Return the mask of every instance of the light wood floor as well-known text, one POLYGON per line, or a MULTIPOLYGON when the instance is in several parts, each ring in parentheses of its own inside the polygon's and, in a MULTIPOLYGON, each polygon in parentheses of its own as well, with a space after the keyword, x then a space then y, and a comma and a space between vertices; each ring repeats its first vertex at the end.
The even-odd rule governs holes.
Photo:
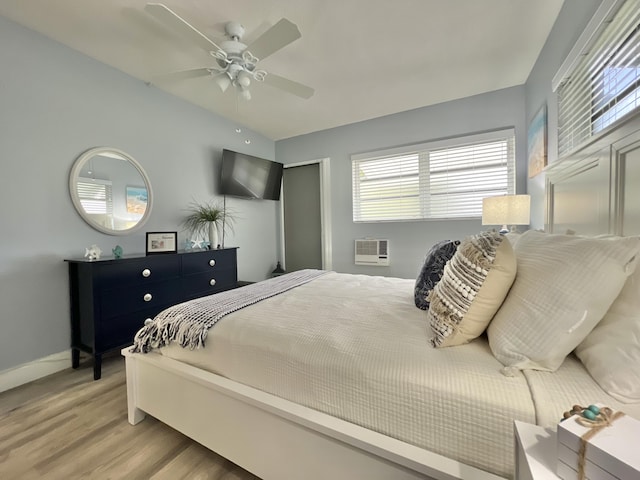
POLYGON ((123 358, 118 355, 103 359, 102 380, 93 381, 91 365, 87 362, 77 370, 70 369, 0 394, 0 479, 15 480, 45 479, 49 480, 86 479, 138 479, 169 480, 190 479, 259 480, 258 478, 149 416, 142 422, 134 427, 127 422, 126 390, 123 358))

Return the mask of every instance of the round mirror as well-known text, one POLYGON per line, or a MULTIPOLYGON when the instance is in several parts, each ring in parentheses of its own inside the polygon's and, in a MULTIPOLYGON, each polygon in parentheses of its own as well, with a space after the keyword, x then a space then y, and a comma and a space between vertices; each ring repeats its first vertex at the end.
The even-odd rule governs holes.
POLYGON ((84 152, 75 162, 70 174, 69 185, 71 197, 75 207, 84 220, 94 228, 101 232, 112 235, 124 235, 132 233, 142 227, 150 215, 152 204, 152 193, 150 181, 140 164, 129 155, 117 149, 108 147, 97 147, 84 152))

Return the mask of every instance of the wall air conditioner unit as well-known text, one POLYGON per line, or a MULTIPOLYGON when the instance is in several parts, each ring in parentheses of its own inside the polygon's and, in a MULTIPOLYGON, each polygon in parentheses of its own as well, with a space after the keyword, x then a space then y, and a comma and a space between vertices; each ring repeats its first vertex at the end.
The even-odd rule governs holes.
POLYGON ((355 239, 355 264, 358 265, 381 266, 389 266, 389 241, 381 239, 355 239))

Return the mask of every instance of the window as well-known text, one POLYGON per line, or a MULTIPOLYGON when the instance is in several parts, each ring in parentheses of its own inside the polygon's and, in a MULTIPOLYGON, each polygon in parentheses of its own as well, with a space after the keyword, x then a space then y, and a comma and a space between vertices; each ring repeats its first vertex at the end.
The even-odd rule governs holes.
POLYGON ((110 181, 99 180, 88 178, 79 178, 77 185, 78 196, 81 204, 85 212, 89 214, 104 214, 109 215, 113 213, 112 190, 112 185, 110 181))
POLYGON ((637 26, 633 32, 617 50, 611 58, 595 76, 596 85, 592 93, 593 100, 592 105, 593 131, 597 133, 615 122, 640 106, 640 26, 637 26), (628 57, 630 53, 633 55, 633 59, 624 60, 620 57, 628 57), (634 52, 630 52, 633 48, 634 52))
POLYGON ((482 198, 490 196, 515 193, 515 177, 514 130, 510 129, 501 131, 363 154, 352 155, 353 203, 353 222, 364 222, 481 217, 482 212, 482 198))
POLYGON ((631 114, 640 111, 640 0, 610 0, 596 13, 596 17, 602 11, 599 22, 600 32, 589 36, 596 38, 592 45, 585 43, 580 50, 582 57, 571 70, 565 74, 558 89, 559 109, 559 155, 565 154, 585 144, 590 138, 631 114))

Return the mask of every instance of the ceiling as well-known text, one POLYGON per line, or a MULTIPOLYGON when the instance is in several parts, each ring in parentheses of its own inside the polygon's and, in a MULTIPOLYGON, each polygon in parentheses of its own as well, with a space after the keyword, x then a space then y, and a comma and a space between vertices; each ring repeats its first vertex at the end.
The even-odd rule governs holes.
POLYGON ((238 21, 246 27, 245 44, 283 17, 297 24, 302 37, 259 63, 260 68, 313 87, 316 95, 307 100, 255 82, 251 86, 252 100, 239 99, 230 89, 223 94, 210 78, 158 81, 161 74, 192 68, 215 66, 211 56, 150 16, 144 9, 147 0, 0 0, 0 14, 145 82, 246 126, 274 140, 286 138, 525 83, 564 0, 307 0, 159 0, 214 41, 222 39, 226 21, 238 21))

